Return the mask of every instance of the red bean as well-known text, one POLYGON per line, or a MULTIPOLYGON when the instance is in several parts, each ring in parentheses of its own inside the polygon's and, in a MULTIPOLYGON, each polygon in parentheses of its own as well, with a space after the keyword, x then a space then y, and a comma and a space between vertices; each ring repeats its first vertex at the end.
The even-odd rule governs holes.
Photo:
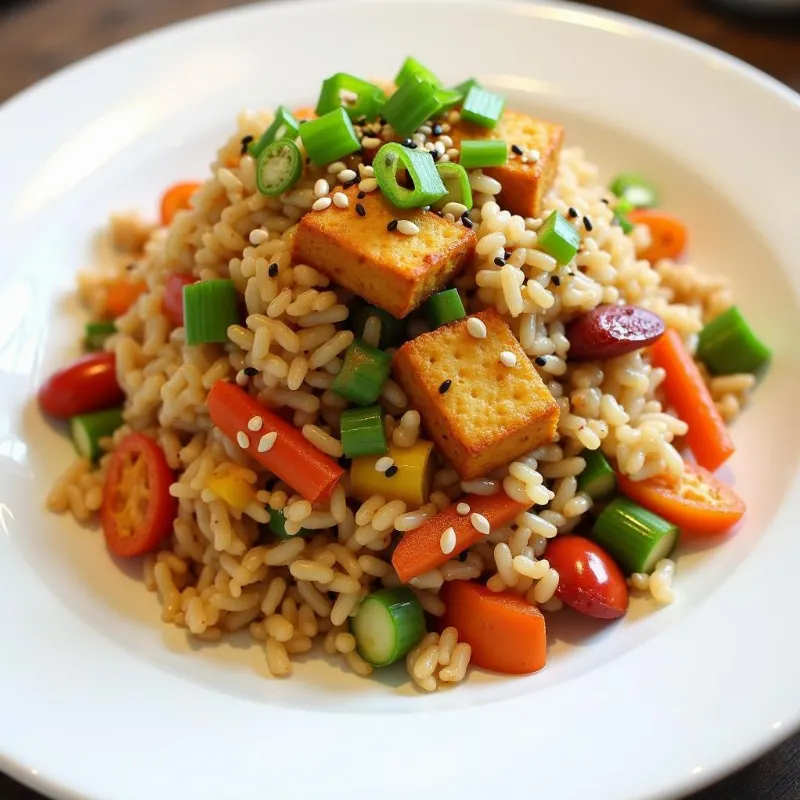
POLYGON ((659 316, 648 310, 629 305, 604 305, 582 315, 568 324, 566 331, 566 335, 570 342, 569 357, 574 360, 607 359, 626 354, 650 345, 659 339, 665 331, 664 322, 659 316))

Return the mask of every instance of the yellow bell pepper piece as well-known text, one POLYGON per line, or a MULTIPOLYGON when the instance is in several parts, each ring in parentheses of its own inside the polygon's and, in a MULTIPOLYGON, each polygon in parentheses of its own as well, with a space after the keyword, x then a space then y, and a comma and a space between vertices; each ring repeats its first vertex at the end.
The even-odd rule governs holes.
POLYGON ((393 460, 397 470, 387 470, 389 476, 375 468, 378 459, 387 457, 380 455, 363 456, 353 459, 350 470, 351 487, 356 497, 363 501, 373 495, 378 494, 389 500, 397 499, 402 500, 410 507, 418 507, 428 502, 435 465, 434 446, 430 441, 420 440, 412 446, 404 448, 390 445, 388 455, 393 460))
POLYGON ((232 465, 220 465, 206 482, 206 488, 213 492, 224 502, 233 508, 242 511, 251 503, 256 501, 256 491, 247 479, 255 474, 252 471, 232 465))

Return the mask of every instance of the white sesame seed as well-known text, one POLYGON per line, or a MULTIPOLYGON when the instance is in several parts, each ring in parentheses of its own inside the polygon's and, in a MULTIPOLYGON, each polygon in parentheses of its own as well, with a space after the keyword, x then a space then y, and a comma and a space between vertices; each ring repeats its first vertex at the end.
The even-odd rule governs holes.
POLYGON ((541 155, 539 151, 535 149, 532 149, 528 151, 527 155, 530 160, 534 162, 538 162, 541 157, 541 155))
POLYGON ((491 527, 487 517, 477 513, 472 513, 470 517, 470 521, 473 527, 481 534, 488 535, 491 533, 491 527))
POLYGON ((265 434, 261 437, 257 448, 259 453, 263 453, 269 451, 274 445, 277 439, 277 432, 273 431, 265 434))
POLYGON ((433 142, 427 141, 424 145, 424 149, 430 152, 435 150, 435 146, 433 142))
POLYGON ((438 158, 437 163, 446 163, 450 162, 450 158, 448 155, 444 154, 445 155, 442 155, 438 158))
POLYGON ((504 365, 508 367, 512 367, 516 366, 517 362, 517 355, 510 351, 504 351, 500 353, 500 360, 504 365))
POLYGON ((315 201, 312 206, 312 210, 317 211, 321 211, 327 209, 331 205, 332 201, 330 197, 322 197, 315 201))
POLYGON ((470 512, 470 506, 466 503, 462 502, 457 504, 456 511, 459 515, 464 516, 468 515, 470 512))
POLYGON ((460 121, 461 117, 460 112, 454 110, 449 113, 448 118, 448 123, 452 125, 456 124, 460 121))
POLYGON ((445 148, 449 148, 453 147, 453 141, 451 137, 447 135, 441 135, 438 140, 445 148))
POLYGON ((456 159, 460 156, 460 151, 456 148, 452 147, 446 150, 446 155, 451 159, 456 159))
POLYGON ((245 386, 248 382, 248 377, 244 371, 240 369, 236 376, 236 381, 237 385, 241 386, 245 386))
POLYGON ((364 149, 376 149, 381 146, 382 141, 378 138, 374 137, 362 137, 361 144, 364 149))
POLYGON ((262 428, 263 424, 263 419, 259 416, 253 416, 248 422, 248 429, 253 432, 257 432, 262 428))
POLYGON ((253 245, 257 246, 267 241, 269 237, 268 231, 260 228, 252 230, 249 236, 249 240, 253 245))
POLYGON ((461 217, 468 209, 466 205, 453 201, 448 203, 442 208, 443 213, 452 215, 455 217, 461 217))
POLYGON ((359 164, 359 167, 361 174, 364 178, 370 178, 374 177, 374 168, 370 165, 359 164))
POLYGON ((451 126, 447 123, 442 123, 441 125, 441 129, 444 134, 447 134, 451 132, 451 126))
POLYGON ((431 125, 424 124, 418 127, 418 132, 427 136, 431 135, 432 131, 431 125))
POLYGON ((368 177, 359 182, 359 190, 365 192, 365 193, 374 191, 378 187, 377 180, 373 177, 368 177))
POLYGON ((333 196, 333 203, 339 208, 343 209, 349 207, 349 199, 347 195, 342 192, 336 192, 333 196))
POLYGON ((379 472, 384 473, 389 469, 395 464, 394 459, 388 456, 383 456, 376 461, 375 466, 375 470, 379 472))
POLYGON ((453 214, 447 213, 443 213, 443 218, 449 222, 454 223, 456 218, 453 214))
POLYGON ((424 144, 426 140, 426 136, 421 133, 416 133, 411 136, 412 140, 418 144, 424 144))
POLYGON ((314 188, 314 193, 315 197, 320 198, 325 197, 330 191, 330 187, 328 181, 324 179, 320 179, 316 181, 314 188))
POLYGON ((467 329, 470 335, 478 339, 484 339, 487 335, 487 330, 483 321, 476 317, 469 317, 467 323, 467 329))
POLYGON ((441 550, 445 555, 452 553, 455 548, 457 542, 456 538, 456 534, 453 527, 449 527, 441 534, 440 543, 441 550))
POLYGON ((337 178, 340 182, 345 183, 353 180, 357 177, 357 173, 353 170, 348 168, 343 170, 338 173, 337 178))
POLYGON ((337 161, 330 164, 327 168, 328 174, 337 174, 343 170, 347 168, 347 165, 343 162, 337 161))
POLYGON ((434 147, 435 151, 439 153, 440 155, 444 155, 446 151, 446 147, 445 146, 441 141, 437 141, 434 145, 434 147))
POLYGON ((420 231, 419 227, 414 223, 409 220, 402 219, 398 221, 397 230, 401 233, 409 236, 418 234, 420 231))
POLYGON ((243 449, 247 449, 250 444, 249 439, 246 433, 242 431, 238 431, 236 436, 237 442, 239 446, 243 449))

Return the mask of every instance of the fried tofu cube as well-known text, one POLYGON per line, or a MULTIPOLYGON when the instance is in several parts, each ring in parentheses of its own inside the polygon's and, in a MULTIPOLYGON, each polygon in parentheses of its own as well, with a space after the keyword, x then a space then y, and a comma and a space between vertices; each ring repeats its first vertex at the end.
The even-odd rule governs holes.
POLYGON ((323 211, 311 211, 300 220, 293 244, 294 261, 310 264, 338 283, 398 318, 405 317, 431 295, 442 288, 464 267, 474 251, 476 240, 474 231, 460 224, 450 222, 431 212, 415 209, 403 211, 392 206, 379 191, 369 192, 359 201, 357 185, 344 191, 349 200, 348 208, 340 208, 333 204, 323 211), (386 228, 391 221, 404 219, 413 222, 420 230, 412 235, 386 228), (357 202, 364 208, 364 216, 356 212, 357 202))
POLYGON ((412 339, 400 348, 393 359, 393 374, 409 396, 412 406, 419 411, 428 434, 462 479, 471 479, 483 475, 552 440, 559 420, 559 407, 507 324, 497 312, 491 309, 472 315, 486 326, 486 338, 477 338, 469 332, 469 317, 412 339))
POLYGON ((483 172, 499 181, 504 188, 497 200, 503 208, 524 217, 538 217, 542 200, 554 181, 564 134, 563 126, 513 111, 506 111, 494 129, 488 129, 463 121, 453 126, 450 135, 456 148, 460 148, 460 141, 489 138, 505 140, 509 147, 516 145, 526 151, 536 150, 539 154, 538 160, 524 162, 521 157, 510 150, 509 161, 501 167, 484 168, 483 172))

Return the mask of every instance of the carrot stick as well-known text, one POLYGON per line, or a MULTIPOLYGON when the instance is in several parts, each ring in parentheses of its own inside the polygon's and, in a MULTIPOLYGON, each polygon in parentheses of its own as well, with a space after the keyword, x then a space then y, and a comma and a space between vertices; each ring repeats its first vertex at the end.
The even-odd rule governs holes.
POLYGON ((651 209, 636 209, 628 213, 629 222, 646 225, 650 230, 652 241, 646 250, 640 252, 639 256, 648 260, 653 263, 663 258, 678 259, 686 248, 687 232, 685 225, 677 218, 662 211, 651 209))
POLYGON ((513 500, 503 493, 490 496, 468 495, 425 522, 419 527, 404 534, 392 555, 392 563, 400 578, 404 582, 437 567, 486 537, 476 529, 471 522, 471 514, 480 514, 487 519, 491 528, 503 526, 531 506, 513 500), (441 534, 450 527, 454 529, 456 536, 456 547, 447 555, 441 550, 441 534), (456 511, 457 504, 466 503, 470 508, 470 514, 462 515, 456 511))
POLYGON ((169 225, 178 211, 190 208, 190 200, 192 196, 201 184, 196 182, 182 182, 174 185, 167 190, 163 196, 161 203, 161 221, 163 226, 169 225))
POLYGON ((686 349, 678 333, 670 328, 651 348, 652 362, 666 371, 666 377, 663 384, 668 402, 689 426, 686 440, 698 463, 709 470, 714 471, 732 455, 735 449, 722 418, 716 407, 708 389, 696 364, 686 349))
POLYGON ((457 628, 460 639, 472 647, 471 663, 483 668, 506 674, 526 674, 538 671, 546 665, 546 629, 544 617, 538 609, 519 596, 508 592, 495 593, 480 584, 464 581, 450 581, 442 589, 442 596, 447 608, 443 623, 457 628))
POLYGON ((215 383, 208 396, 208 407, 211 420, 226 436, 241 447, 243 437, 247 437, 247 446, 242 448, 253 458, 285 482, 305 498, 313 503, 326 500, 344 472, 335 461, 315 448, 296 428, 266 408, 236 385, 220 380, 215 383), (248 424, 255 418, 260 418, 262 423, 257 432, 250 431, 248 424), (275 440, 269 449, 265 449, 271 438, 275 440), (263 437, 276 432, 277 437, 263 437))
POLYGON ((124 278, 109 283, 106 288, 105 309, 105 315, 110 318, 115 319, 128 311, 135 301, 147 288, 145 282, 133 282, 124 278))

